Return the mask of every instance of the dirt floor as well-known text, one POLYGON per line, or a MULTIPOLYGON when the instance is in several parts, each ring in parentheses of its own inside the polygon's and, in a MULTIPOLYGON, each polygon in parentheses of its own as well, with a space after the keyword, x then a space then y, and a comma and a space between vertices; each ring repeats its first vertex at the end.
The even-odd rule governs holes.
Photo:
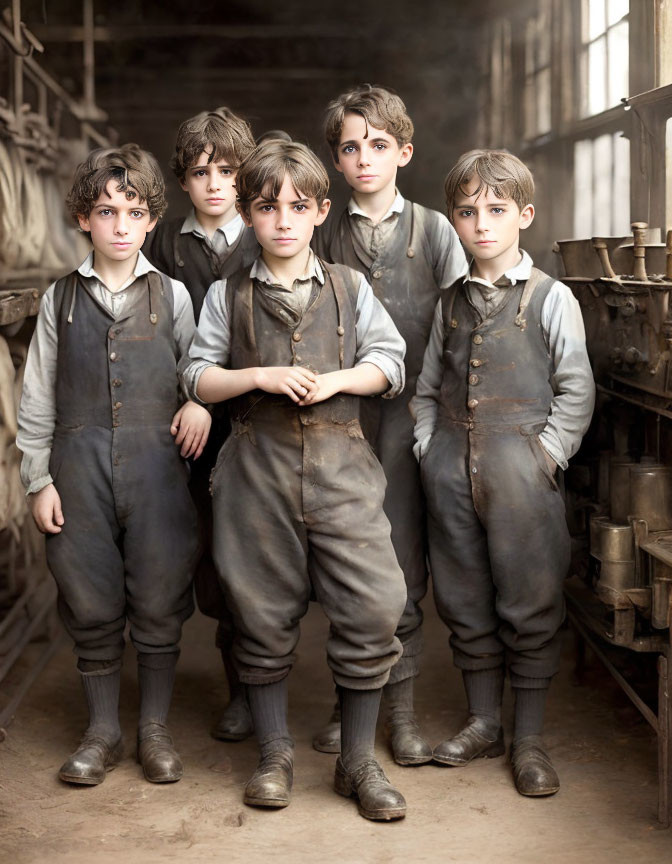
MULTIPOLYGON (((175 785, 157 786, 146 782, 134 757, 134 728, 137 709, 133 655, 128 650, 122 687, 122 716, 127 756, 100 787, 73 788, 60 783, 55 774, 85 726, 86 716, 73 655, 65 644, 25 699, 0 749, 0 861, 14 864, 182 862, 269 862, 361 864, 439 862, 564 864, 568 862, 671 862, 672 831, 657 828, 656 744, 653 733, 595 660, 590 662, 581 686, 573 680, 574 637, 567 631, 563 669, 551 690, 546 739, 561 778, 561 792, 551 799, 524 799, 514 791, 507 758, 480 761, 460 769, 430 765, 412 769, 395 766, 388 754, 381 728, 378 747, 386 772, 408 799, 408 818, 393 824, 374 824, 359 817, 354 803, 332 792, 334 757, 312 751, 311 734, 328 716, 334 695, 324 658, 325 621, 319 608, 312 608, 304 623, 298 662, 290 680, 290 718, 297 746, 293 800, 286 810, 268 812, 246 807, 241 801, 243 786, 257 764, 254 739, 236 745, 217 742, 208 734, 227 693, 213 644, 214 623, 196 614, 186 627, 171 720, 173 733, 185 764, 185 777, 175 785)), ((461 681, 450 660, 446 633, 428 603, 424 670, 417 687, 419 715, 430 741, 437 742, 458 728, 465 714, 461 681)), ((510 729, 511 709, 507 701, 507 722, 510 729)))

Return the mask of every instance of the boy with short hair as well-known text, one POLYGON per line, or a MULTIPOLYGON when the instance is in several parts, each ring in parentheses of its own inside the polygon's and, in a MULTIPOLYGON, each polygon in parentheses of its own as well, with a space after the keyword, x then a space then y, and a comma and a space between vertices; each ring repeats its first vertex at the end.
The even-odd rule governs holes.
POLYGON ((80 745, 58 772, 63 781, 86 785, 98 784, 123 755, 118 705, 125 623, 129 619, 131 639, 137 650, 140 693, 138 757, 150 782, 174 782, 182 777, 182 765, 166 726, 182 625, 193 611, 191 579, 197 553, 196 520, 182 457, 201 455, 211 422, 207 410, 191 401, 182 405, 177 370, 178 358, 187 352, 195 328, 191 303, 184 286, 155 270, 138 250, 165 207, 163 178, 155 158, 132 143, 119 148, 93 151, 78 167, 68 199, 71 214, 91 240, 94 249, 78 270, 52 284, 43 298, 28 356, 20 410, 17 443, 24 454, 21 469, 35 523, 46 535, 47 562, 57 584, 59 612, 73 641, 91 720, 80 745))
POLYGON ((416 415, 415 440, 428 507, 430 560, 436 604, 441 618, 450 627, 454 661, 462 671, 471 718, 463 730, 434 749, 434 761, 458 767, 477 757, 498 756, 504 752, 500 707, 506 666, 515 696, 515 723, 511 757, 516 788, 524 796, 542 796, 556 793, 560 783, 541 738, 547 689, 560 661, 559 629, 564 617, 562 584, 569 564, 570 546, 563 499, 554 475, 577 450, 591 419, 595 391, 579 304, 566 286, 533 267, 530 257, 519 249, 519 233, 532 223, 534 183, 527 166, 508 152, 477 150, 462 155, 445 182, 448 215, 472 261, 469 273, 454 283, 438 303, 413 406, 416 415))
MULTIPOLYGON (((393 544, 405 577, 409 598, 397 632, 404 650, 385 687, 390 741, 395 760, 404 766, 430 762, 433 752, 419 732, 414 713, 414 678, 419 674, 422 614, 420 603, 427 589, 425 506, 417 463, 413 456, 413 420, 407 407, 414 392, 438 297, 466 268, 465 256, 453 229, 444 215, 404 199, 396 187, 397 170, 409 162, 413 154, 413 124, 400 97, 387 89, 362 85, 341 95, 326 108, 325 132, 335 166, 351 188, 351 198, 345 210, 316 232, 315 250, 326 260, 345 264, 362 272, 370 280, 377 298, 383 303, 406 342, 405 370, 407 387, 396 400, 371 399, 362 404, 363 429, 381 462, 388 481, 384 509, 391 523, 393 544)), ((313 739, 316 749, 339 752, 337 712, 331 723, 313 739)))
MULTIPOLYGON (((143 252, 161 271, 184 282, 191 297, 197 323, 206 293, 213 282, 251 264, 259 254, 259 247, 253 231, 246 227, 236 209, 235 177, 239 165, 255 145, 249 124, 223 105, 212 111, 203 111, 183 122, 179 127, 171 166, 182 188, 189 196, 193 208, 186 219, 181 217, 162 222, 148 235, 143 252)), ((221 653, 229 688, 229 703, 211 733, 220 740, 241 741, 253 733, 243 685, 238 680, 231 656, 232 633, 230 615, 220 589, 211 553, 212 539, 212 509, 209 491, 209 477, 220 449, 230 431, 226 410, 215 409, 209 442, 201 459, 193 465, 190 486, 199 516, 202 552, 195 574, 196 596, 200 612, 218 621, 216 644, 221 653)))
POLYGON ((313 590, 329 619, 328 660, 341 694, 343 749, 336 768, 335 788, 340 794, 357 797, 362 816, 385 821, 405 816, 405 800, 390 784, 374 757, 374 739, 381 689, 401 651, 394 633, 405 602, 404 584, 390 540, 390 527, 382 508, 385 480, 381 469, 362 433, 358 419, 359 397, 382 392, 394 397, 403 387, 403 341, 362 275, 344 266, 322 264, 309 249, 314 228, 324 220, 329 208, 327 171, 305 145, 271 139, 256 149, 239 169, 237 185, 240 210, 262 247, 261 258, 229 279, 214 284, 208 293, 184 378, 189 391, 208 403, 229 400, 233 431, 221 451, 213 475, 214 557, 235 621, 234 655, 241 679, 245 684, 261 752, 259 766, 245 789, 245 804, 281 808, 289 803, 293 771, 293 743, 287 728, 287 677, 292 665, 300 624, 313 590))

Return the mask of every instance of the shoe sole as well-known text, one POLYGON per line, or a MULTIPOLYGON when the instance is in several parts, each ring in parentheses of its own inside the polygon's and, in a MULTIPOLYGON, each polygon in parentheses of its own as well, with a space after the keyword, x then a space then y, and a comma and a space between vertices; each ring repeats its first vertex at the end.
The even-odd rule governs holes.
POLYGON ((406 817, 406 807, 400 808, 392 808, 383 810, 371 811, 364 808, 353 788, 347 784, 342 782, 337 775, 334 784, 334 788, 337 794, 347 798, 353 798, 357 804, 359 814, 363 817, 371 821, 395 821, 406 817))
POLYGON ((245 740, 251 736, 254 732, 250 731, 241 733, 230 733, 220 732, 216 729, 211 730, 211 736, 216 740, 231 742, 239 742, 245 740))
POLYGON ((246 795, 245 794, 243 800, 245 804, 249 806, 271 808, 277 809, 287 807, 291 801, 289 800, 251 797, 246 795))
POLYGON ((505 747, 503 743, 497 743, 480 753, 476 754, 470 759, 461 761, 433 754, 432 759, 436 763, 453 767, 461 767, 468 764, 475 759, 482 758, 496 758, 505 754, 505 747))
POLYGON ((323 745, 312 742, 313 749, 319 752, 335 755, 339 755, 341 752, 340 742, 338 746, 334 745, 323 745))
POLYGON ((406 767, 413 766, 417 766, 430 763, 434 759, 432 755, 421 757, 409 757, 397 756, 393 754, 393 757, 396 764, 406 767))
POLYGON ((516 790, 525 797, 547 797, 551 796, 555 794, 559 791, 559 786, 555 787, 550 787, 544 790, 537 791, 531 792, 524 792, 519 789, 516 790))

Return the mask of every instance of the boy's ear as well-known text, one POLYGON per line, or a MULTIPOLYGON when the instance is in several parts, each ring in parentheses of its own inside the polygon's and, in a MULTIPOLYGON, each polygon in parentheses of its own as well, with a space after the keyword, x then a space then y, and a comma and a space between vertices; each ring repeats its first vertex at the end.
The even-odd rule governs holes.
POLYGON ((529 227, 532 223, 534 218, 535 212, 533 204, 529 204, 524 207, 520 213, 520 219, 519 226, 520 230, 524 230, 529 227))
POLYGON ((325 198, 322 202, 318 207, 318 214, 315 221, 315 226, 322 224, 326 219, 330 209, 331 203, 330 199, 325 198))
POLYGON ((146 233, 150 233, 154 228, 156 225, 158 221, 158 217, 154 217, 150 222, 148 226, 147 231, 146 233))
POLYGON ((331 152, 332 162, 335 168, 338 172, 342 173, 343 169, 340 165, 337 154, 333 151, 331 152))
POLYGON ((399 167, 403 167, 409 163, 412 157, 414 148, 413 149, 413 144, 410 142, 400 148, 400 154, 398 164, 399 167))
POLYGON ((187 191, 188 191, 186 184, 186 179, 187 178, 183 177, 179 179, 179 183, 182 190, 186 192, 187 191))
POLYGON ((90 224, 89 217, 81 214, 78 214, 77 218, 79 223, 80 229, 84 232, 90 232, 90 224))

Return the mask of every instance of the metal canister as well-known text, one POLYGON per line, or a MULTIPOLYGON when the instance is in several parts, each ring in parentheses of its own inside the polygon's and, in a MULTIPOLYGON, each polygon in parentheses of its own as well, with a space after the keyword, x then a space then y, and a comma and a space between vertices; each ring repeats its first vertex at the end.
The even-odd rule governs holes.
POLYGON ((649 531, 659 531, 672 529, 672 468, 662 465, 650 465, 642 464, 632 468, 630 474, 630 514, 647 522, 649 531))
POLYGON ((609 474, 609 492, 610 512, 612 521, 621 524, 627 523, 628 515, 630 515, 630 469, 639 466, 637 462, 617 458, 611 459, 609 474))
POLYGON ((630 524, 618 524, 602 516, 593 516, 590 521, 590 547, 591 555, 601 561, 599 581, 601 585, 617 591, 624 591, 631 588, 636 587, 634 537, 632 528, 630 524))

